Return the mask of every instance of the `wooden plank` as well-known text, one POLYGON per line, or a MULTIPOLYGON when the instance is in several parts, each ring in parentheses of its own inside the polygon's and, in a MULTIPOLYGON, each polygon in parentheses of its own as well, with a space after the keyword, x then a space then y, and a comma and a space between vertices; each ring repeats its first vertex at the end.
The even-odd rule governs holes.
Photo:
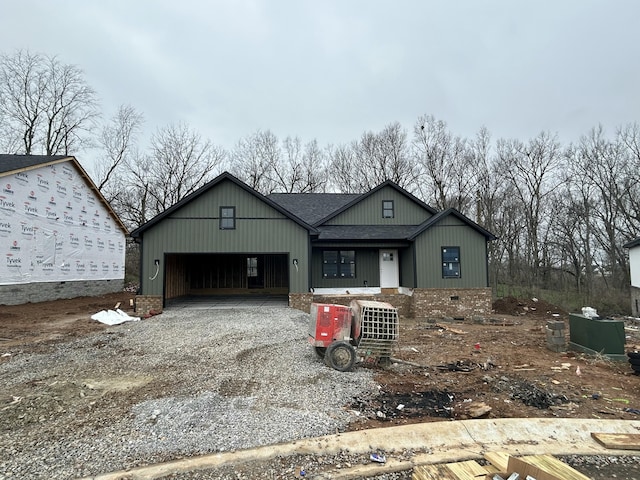
POLYGON ((589 480, 589 478, 551 455, 534 455, 517 458, 512 456, 509 460, 507 472, 518 472, 523 477, 529 475, 539 480, 589 480))
POLYGON ((497 468, 497 470, 503 472, 507 470, 508 468, 509 454, 505 452, 494 452, 484 452, 484 458, 497 468))
POLYGON ((447 469, 445 465, 423 465, 414 467, 412 475, 412 480, 460 480, 455 476, 447 469))
POLYGON ((493 465, 486 465, 482 467, 488 472, 486 473, 492 474, 493 472, 493 474, 501 472, 502 471, 495 466, 493 465))
POLYGON ((480 479, 484 480, 487 474, 487 470, 475 461, 473 460, 466 461, 446 464, 446 467, 456 476, 454 477, 460 480, 473 480, 480 479))
POLYGON ((592 432, 591 437, 595 439, 599 443, 606 448, 611 449, 634 450, 640 450, 640 434, 625 433, 621 434, 608 433, 592 432))

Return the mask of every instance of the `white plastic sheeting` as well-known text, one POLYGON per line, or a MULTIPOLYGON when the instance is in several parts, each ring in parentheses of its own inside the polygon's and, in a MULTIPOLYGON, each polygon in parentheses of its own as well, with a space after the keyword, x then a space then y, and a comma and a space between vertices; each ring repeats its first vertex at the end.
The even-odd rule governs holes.
POLYGON ((0 285, 20 284, 36 282, 124 279, 125 244, 124 232, 118 227, 113 216, 97 196, 72 162, 68 161, 31 170, 19 172, 0 178, 0 256, 0 285))
POLYGON ((114 310, 103 310, 91 316, 91 319, 98 321, 104 324, 111 325, 116 325, 130 321, 138 321, 141 319, 138 317, 131 317, 125 312, 119 309, 114 310))

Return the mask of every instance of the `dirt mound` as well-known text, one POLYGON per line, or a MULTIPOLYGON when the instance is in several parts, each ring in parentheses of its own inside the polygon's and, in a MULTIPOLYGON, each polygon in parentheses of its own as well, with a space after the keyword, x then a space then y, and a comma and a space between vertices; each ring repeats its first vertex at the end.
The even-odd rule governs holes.
POLYGON ((523 315, 541 317, 554 317, 559 316, 564 319, 569 315, 564 309, 540 299, 520 299, 513 297, 504 297, 494 301, 492 307, 494 312, 498 314, 517 316, 523 315))

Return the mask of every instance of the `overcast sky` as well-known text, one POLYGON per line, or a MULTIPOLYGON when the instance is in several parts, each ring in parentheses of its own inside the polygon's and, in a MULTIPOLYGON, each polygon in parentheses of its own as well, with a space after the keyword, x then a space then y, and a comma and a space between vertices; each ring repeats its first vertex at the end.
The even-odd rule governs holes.
POLYGON ((494 137, 529 139, 545 129, 557 134, 566 144, 601 122, 609 132, 626 123, 640 121, 640 0, 437 1, 317 0, 201 0, 98 0, 0 0, 0 52, 9 54, 18 48, 60 57, 61 62, 78 65, 100 97, 105 115, 112 115, 120 104, 131 104, 144 114, 146 132, 182 120, 218 145, 231 149, 240 138, 268 128, 281 139, 291 135, 306 141, 317 139, 321 146, 350 142, 366 131, 378 131, 397 120, 410 132, 420 115, 431 115, 446 122, 455 134, 471 138, 484 124, 494 137))

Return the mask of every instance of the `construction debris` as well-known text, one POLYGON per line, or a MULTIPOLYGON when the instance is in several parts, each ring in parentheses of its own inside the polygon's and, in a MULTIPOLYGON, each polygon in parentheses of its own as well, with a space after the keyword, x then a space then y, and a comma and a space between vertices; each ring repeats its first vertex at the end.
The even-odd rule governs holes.
POLYGON ((412 480, 461 480, 474 479, 497 480, 589 480, 589 478, 551 455, 535 455, 520 457, 515 457, 503 452, 486 452, 484 457, 491 464, 483 466, 473 460, 445 464, 416 466, 413 471, 412 480))

